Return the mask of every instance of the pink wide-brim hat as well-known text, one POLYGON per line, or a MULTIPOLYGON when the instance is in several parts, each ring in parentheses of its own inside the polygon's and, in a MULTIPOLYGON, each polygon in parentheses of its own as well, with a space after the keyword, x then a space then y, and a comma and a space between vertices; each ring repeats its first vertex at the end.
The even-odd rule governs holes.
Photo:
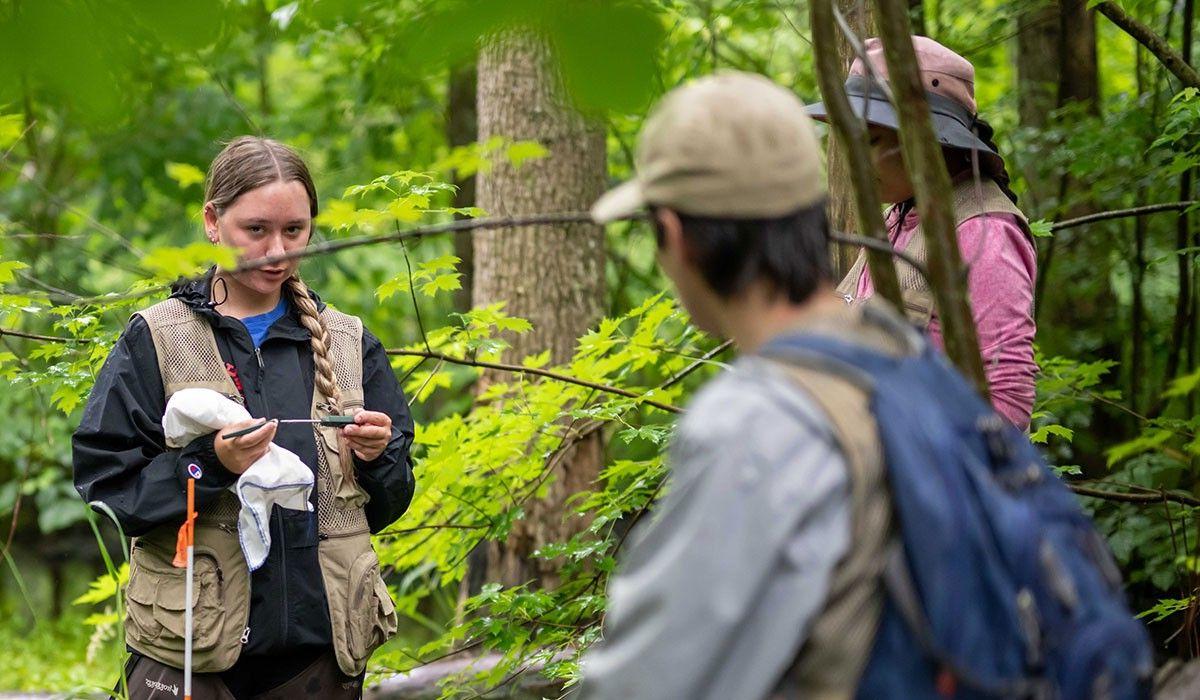
MULTIPOLYGON (((968 60, 930 38, 920 36, 912 38, 921 78, 931 110, 936 136, 943 146, 954 148, 979 151, 982 157, 1001 157, 976 134, 977 107, 974 94, 975 70, 968 60)), ((865 43, 866 62, 858 57, 852 65, 845 86, 852 108, 858 117, 873 125, 898 130, 899 118, 888 96, 888 72, 880 38, 870 38, 865 43)), ((823 121, 829 119, 823 102, 807 107, 809 115, 823 121)))

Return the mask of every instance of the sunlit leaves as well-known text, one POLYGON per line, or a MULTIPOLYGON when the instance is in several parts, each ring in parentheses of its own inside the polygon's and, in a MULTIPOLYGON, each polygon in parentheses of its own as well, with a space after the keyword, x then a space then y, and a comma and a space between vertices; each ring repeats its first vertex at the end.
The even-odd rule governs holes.
POLYGON ((182 277, 196 275, 213 264, 228 268, 237 266, 237 254, 235 250, 226 246, 198 242, 182 247, 162 247, 154 250, 142 258, 141 265, 148 272, 151 279, 161 282, 170 282, 182 277))
POLYGON ((10 114, 6 115, 0 115, 0 152, 7 150, 21 137, 24 131, 24 120, 21 114, 10 114))
POLYGON ((350 186, 343 192, 343 199, 330 201, 316 219, 317 224, 335 231, 357 228, 370 232, 379 232, 386 227, 413 223, 430 214, 472 214, 473 210, 442 206, 439 202, 448 201, 456 189, 454 185, 438 180, 430 174, 414 171, 398 171, 380 176, 366 184, 350 186), (376 207, 361 206, 364 201, 380 201, 376 207))
POLYGON ((1029 221, 1030 233, 1037 238, 1048 238, 1053 236, 1052 222, 1044 220, 1029 221))
POLYGON ((28 265, 22 262, 16 261, 0 261, 0 285, 11 283, 15 278, 15 272, 19 270, 27 269, 28 265))
POLYGON ((504 160, 519 170, 526 162, 543 158, 549 155, 548 149, 537 141, 510 141, 501 136, 494 136, 483 142, 475 142, 455 147, 433 165, 433 169, 442 172, 452 172, 457 180, 465 179, 481 172, 489 173, 498 160, 504 160))
POLYGON ((184 163, 167 162, 165 166, 166 173, 170 178, 178 183, 181 189, 187 189, 194 185, 199 185, 205 183, 205 173, 195 166, 184 163))
POLYGON ((430 297, 435 296, 440 292, 461 289, 461 273, 456 272, 456 267, 461 261, 458 257, 451 255, 444 255, 418 264, 411 277, 406 273, 402 273, 382 284, 376 291, 376 297, 381 301, 386 300, 398 292, 414 290, 430 297))
POLYGON ((72 601, 73 605, 92 605, 101 603, 113 597, 119 589, 128 582, 128 564, 123 562, 118 570, 117 579, 107 575, 103 575, 89 583, 89 590, 72 601))

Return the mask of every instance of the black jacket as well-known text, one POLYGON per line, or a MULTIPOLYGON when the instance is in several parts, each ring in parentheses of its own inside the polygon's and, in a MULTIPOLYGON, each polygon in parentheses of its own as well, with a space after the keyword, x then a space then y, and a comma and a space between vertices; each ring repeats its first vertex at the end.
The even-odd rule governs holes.
MULTIPOLYGON (((102 501, 113 510, 128 536, 138 536, 162 524, 179 525, 185 517, 186 465, 198 461, 204 475, 196 483, 197 508, 207 504, 238 479, 215 458, 212 434, 198 438, 180 450, 166 448, 161 423, 166 399, 147 322, 135 315, 112 350, 97 379, 73 439, 74 482, 85 501, 102 501)), ((260 692, 293 676, 332 643, 328 610, 317 555, 317 488, 313 488, 313 512, 274 508, 271 525, 271 548, 265 564, 252 574, 249 634, 238 663, 226 675, 232 691, 260 692)), ((255 417, 310 418, 314 376, 310 337, 292 309, 273 324, 257 351, 244 324, 208 307, 211 272, 200 280, 177 285, 172 294, 212 324, 222 359, 232 367, 242 385, 248 411, 255 417)), ((391 415, 394 435, 383 453, 370 463, 354 458, 359 482, 369 496, 365 512, 372 532, 378 532, 398 518, 410 504, 414 487, 409 451, 415 430, 405 398, 380 342, 364 328, 362 353, 365 408, 391 415)), ((281 424, 273 442, 292 451, 316 472, 317 446, 311 427, 304 424, 281 424)))

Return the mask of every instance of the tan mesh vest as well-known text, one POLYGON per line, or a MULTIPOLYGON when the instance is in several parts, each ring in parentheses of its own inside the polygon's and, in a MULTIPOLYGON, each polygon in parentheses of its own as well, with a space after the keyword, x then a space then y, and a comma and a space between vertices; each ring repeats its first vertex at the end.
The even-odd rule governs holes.
MULTIPOLYGON (((342 672, 352 676, 361 673, 371 652, 396 631, 395 607, 381 578, 363 506, 367 494, 344 479, 338 464, 337 428, 314 427, 318 458, 316 486, 318 492, 319 558, 329 606, 335 652, 342 672)), ((199 511, 196 524, 193 663, 195 672, 218 672, 233 666, 240 652, 249 612, 249 572, 238 542, 237 521, 240 504, 232 492, 226 492, 214 503, 199 511)), ((125 624, 129 644, 149 657, 177 668, 182 668, 183 571, 171 566, 178 526, 172 522, 134 540, 127 596, 130 604, 125 624)), ((151 330, 166 398, 187 387, 211 388, 242 404, 242 397, 225 369, 210 324, 174 297, 138 312, 151 330)), ((330 334, 330 354, 345 413, 363 406, 361 341, 362 325, 358 318, 327 308, 320 314, 330 334)), ((326 398, 314 384, 312 417, 327 413, 326 398)))
MULTIPOLYGON (((956 184, 953 191, 956 226, 960 226, 969 219, 991 213, 1014 215, 1028 233, 1028 220, 993 180, 984 177, 977 186, 974 179, 966 179, 956 184)), ((902 296, 909 319, 922 328, 928 326, 935 309, 934 299, 927 281, 918 270, 904 261, 897 259, 896 264, 902 296)), ((866 251, 860 251, 859 255, 847 274, 837 287, 837 292, 853 304, 862 302, 856 298, 861 277, 866 269, 866 251)), ((925 238, 919 224, 903 251, 924 265, 927 258, 925 238)))
MULTIPOLYGON (((812 365, 779 362, 793 380, 814 400, 830 420, 849 472, 851 527, 850 549, 833 571, 826 603, 807 630, 804 643, 792 667, 770 698, 796 697, 826 699, 853 698, 873 646, 885 596, 881 578, 892 533, 892 511, 881 447, 867 392, 847 378, 812 365)), ((804 331, 831 336, 893 354, 905 353, 906 341, 864 320, 861 305, 806 324, 804 331)), ((869 303, 881 313, 890 313, 875 303, 869 303)))

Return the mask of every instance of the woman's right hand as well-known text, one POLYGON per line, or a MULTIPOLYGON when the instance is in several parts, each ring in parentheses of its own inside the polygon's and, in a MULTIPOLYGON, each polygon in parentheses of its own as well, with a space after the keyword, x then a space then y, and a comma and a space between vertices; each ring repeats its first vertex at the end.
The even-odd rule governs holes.
POLYGON ((217 433, 214 438, 214 450, 220 462, 228 471, 240 475, 266 453, 276 432, 278 423, 272 420, 256 431, 231 439, 225 439, 224 435, 261 423, 261 419, 250 419, 228 425, 217 433))

